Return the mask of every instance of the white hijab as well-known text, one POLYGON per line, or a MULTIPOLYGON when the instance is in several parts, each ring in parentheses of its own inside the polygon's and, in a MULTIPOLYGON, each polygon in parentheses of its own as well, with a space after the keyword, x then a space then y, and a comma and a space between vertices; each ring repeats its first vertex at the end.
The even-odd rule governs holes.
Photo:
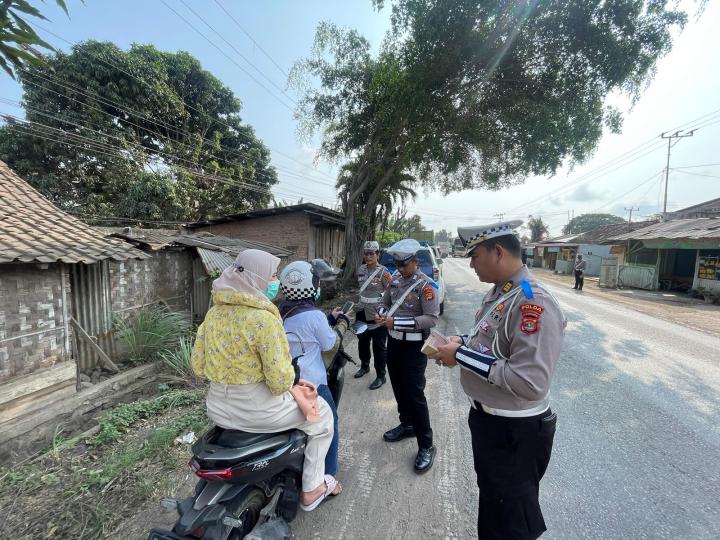
POLYGON ((247 249, 238 255, 233 265, 225 269, 219 278, 214 281, 212 286, 213 290, 227 289, 254 294, 262 295, 271 279, 276 272, 279 265, 280 259, 264 251, 255 249, 247 249))

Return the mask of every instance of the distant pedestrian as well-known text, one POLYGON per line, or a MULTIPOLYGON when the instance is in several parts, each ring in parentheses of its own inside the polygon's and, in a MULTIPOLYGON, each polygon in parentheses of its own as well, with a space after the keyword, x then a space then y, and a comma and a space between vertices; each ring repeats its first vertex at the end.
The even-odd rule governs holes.
POLYGON ((575 264, 574 269, 575 280, 575 284, 573 288, 581 291, 583 287, 584 281, 584 273, 586 269, 586 261, 583 259, 582 254, 578 254, 575 264))

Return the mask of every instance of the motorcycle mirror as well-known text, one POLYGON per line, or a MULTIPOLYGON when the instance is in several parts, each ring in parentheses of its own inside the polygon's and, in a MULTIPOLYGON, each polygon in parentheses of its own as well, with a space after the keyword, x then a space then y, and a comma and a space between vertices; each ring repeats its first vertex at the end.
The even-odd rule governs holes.
POLYGON ((364 322, 360 321, 356 321, 356 322, 352 324, 350 328, 354 335, 359 335, 363 333, 368 330, 368 325, 364 322))

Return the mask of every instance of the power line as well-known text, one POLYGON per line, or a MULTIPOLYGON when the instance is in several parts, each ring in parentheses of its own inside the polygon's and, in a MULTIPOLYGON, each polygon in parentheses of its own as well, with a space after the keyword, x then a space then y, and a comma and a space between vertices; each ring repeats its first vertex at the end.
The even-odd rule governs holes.
MULTIPOLYGON (((60 131, 61 135, 49 134, 39 129, 23 125, 15 124, 17 128, 26 129, 30 135, 46 140, 86 151, 91 150, 93 153, 119 159, 130 160, 130 156, 119 153, 113 147, 73 133, 41 124, 40 125, 54 131, 60 131), (50 136, 76 138, 77 144, 50 136)), ((273 196, 269 186, 262 188, 240 181, 187 168, 180 165, 175 165, 176 168, 192 176, 206 180, 212 180, 235 187, 273 196)), ((5 114, 3 116, 10 117, 17 121, 32 124, 39 124, 5 114)), ((289 194, 276 190, 279 195, 292 198, 298 195, 289 194)), ((139 167, 145 165, 134 160, 139 167)), ((305 194, 301 194, 301 198, 310 198, 305 194)), ((323 203, 329 203, 325 199, 323 203)))
POLYGON ((183 0, 179 0, 185 7, 211 30, 247 63, 269 82, 278 90, 284 94, 293 104, 297 104, 296 100, 291 97, 285 90, 281 88, 262 71, 258 68, 249 60, 230 42, 226 39, 221 34, 190 6, 183 0))
MULTIPOLYGON (((125 109, 123 105, 92 92, 92 95, 68 83, 56 81, 40 75, 43 80, 84 96, 90 99, 96 99, 130 116, 136 116, 146 119, 151 123, 175 134, 181 138, 187 139, 189 134, 161 121, 153 119, 132 109, 125 109)), ((146 126, 142 126, 128 119, 113 114, 106 110, 78 100, 70 96, 65 95, 27 78, 27 83, 55 94, 62 98, 73 101, 84 107, 92 109, 112 118, 153 134, 162 140, 164 136, 146 126)), ((291 170, 285 171, 283 167, 272 165, 270 166, 279 169, 285 174, 295 176, 300 179, 306 179, 311 182, 328 185, 318 179, 303 176, 291 170)), ((235 150, 220 146, 224 150, 239 157, 245 165, 257 166, 257 162, 249 161, 248 157, 235 150)), ((235 168, 237 164, 210 153, 207 156, 235 168)), ((274 176, 262 170, 255 170, 254 175, 276 180, 274 176)), ((173 140, 173 142, 185 148, 191 155, 196 150, 179 140, 173 140)), ((205 142, 211 143, 210 139, 201 139, 205 142)), ((66 121, 58 117, 52 117, 60 121, 66 121)), ((30 111, 33 107, 25 107, 30 111)), ((9 102, 14 101, 5 99, 9 102)))
POLYGON ((677 170, 676 168, 672 168, 671 170, 679 173, 694 176, 704 177, 711 178, 720 178, 720 176, 718 175, 711 175, 681 170, 677 170))
POLYGON ((282 105, 292 112, 293 108, 286 103, 269 89, 261 82, 233 58, 222 50, 218 45, 209 38, 182 15, 164 0, 159 1, 164 5, 198 34, 222 54, 231 62, 236 66, 282 105))
MULTIPOLYGON (((152 85, 143 78, 135 75, 118 66, 101 56, 89 51, 88 54, 99 61, 127 75, 152 89, 152 85)), ((232 130, 236 135, 249 141, 254 142, 246 135, 236 131, 236 128, 224 122, 220 119, 212 117, 208 113, 193 106, 182 100, 183 105, 193 111, 225 126, 232 130)), ((73 42, 42 26, 33 21, 31 25, 67 44, 72 47, 76 47, 82 49, 88 46, 79 42, 73 42)), ((268 146, 273 152, 283 157, 304 167, 310 167, 310 166, 283 152, 268 146)), ((324 176, 333 181, 335 180, 329 175, 315 168, 316 173, 324 176)))
POLYGON ((286 77, 288 76, 287 72, 274 60, 272 56, 267 53, 253 37, 243 27, 237 20, 218 0, 214 0, 215 2, 235 24, 253 43, 273 64, 280 72, 282 74, 286 77))

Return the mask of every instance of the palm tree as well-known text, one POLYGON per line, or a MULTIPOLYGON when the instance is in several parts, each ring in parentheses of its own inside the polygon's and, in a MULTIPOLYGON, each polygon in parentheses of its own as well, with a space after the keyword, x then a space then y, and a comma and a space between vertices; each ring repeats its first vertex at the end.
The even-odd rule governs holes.
POLYGON ((549 231, 547 225, 543 222, 541 217, 537 217, 537 219, 531 215, 527 225, 530 231, 530 242, 537 242, 543 239, 548 235, 549 231))
MULTIPOLYGON (((357 199, 357 207, 360 211, 356 214, 367 220, 370 231, 383 234, 386 229, 394 208, 402 204, 408 197, 413 199, 418 195, 411 186, 417 182, 412 175, 404 172, 398 172, 388 180, 380 195, 374 208, 367 208, 368 202, 368 195, 371 191, 373 181, 370 182, 370 188, 357 199)), ((341 168, 336 185, 338 196, 341 201, 343 212, 347 213, 347 203, 349 191, 358 165, 352 160, 341 168)), ((376 178, 381 178, 383 174, 376 174, 376 178)))

